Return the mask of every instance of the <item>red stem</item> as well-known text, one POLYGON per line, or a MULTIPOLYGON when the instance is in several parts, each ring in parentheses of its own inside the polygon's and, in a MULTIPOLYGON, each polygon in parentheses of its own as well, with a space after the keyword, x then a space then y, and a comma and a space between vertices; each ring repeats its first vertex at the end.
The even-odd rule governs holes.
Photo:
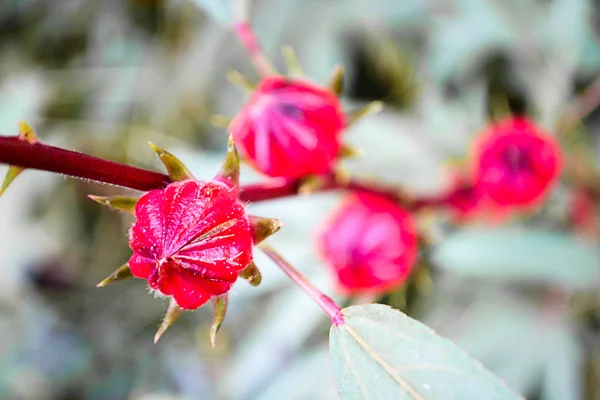
MULTIPOLYGON (((83 178, 143 191, 147 191, 164 187, 171 181, 167 175, 91 156, 77 152, 46 145, 39 142, 32 144, 14 137, 0 137, 0 163, 19 166, 25 168, 43 170, 79 178, 83 178)), ((396 190, 354 180, 344 184, 337 181, 333 175, 324 179, 317 191, 322 191, 336 189, 344 189, 364 191, 384 196, 399 202, 407 208, 415 211, 422 208, 439 204, 443 204, 445 197, 425 199, 411 199, 402 195, 396 190)), ((291 180, 283 178, 279 178, 256 184, 241 186, 239 194, 240 200, 247 202, 255 202, 297 195, 301 186, 301 180, 291 180)))
POLYGON ((105 183, 112 184, 138 190, 145 191, 163 187, 171 181, 167 175, 114 162, 80 153, 43 144, 38 142, 33 144, 20 140, 16 137, 0 137, 0 163, 18 166, 26 168, 42 170, 58 173, 74 177, 83 178, 105 183))
POLYGON ((341 309, 332 299, 321 292, 296 269, 276 251, 272 248, 262 243, 260 246, 264 253, 270 258, 289 276, 291 280, 309 295, 325 312, 332 320, 333 325, 336 326, 340 325, 344 323, 343 316, 341 312, 341 309))

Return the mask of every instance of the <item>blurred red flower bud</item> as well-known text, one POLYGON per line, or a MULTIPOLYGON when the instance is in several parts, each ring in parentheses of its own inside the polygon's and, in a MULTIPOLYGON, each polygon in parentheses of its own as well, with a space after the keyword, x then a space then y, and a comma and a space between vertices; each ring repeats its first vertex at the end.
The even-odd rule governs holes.
POLYGON ((474 150, 473 170, 474 179, 481 187, 490 200, 499 206, 506 206, 524 208, 534 207, 543 201, 552 186, 558 178, 562 164, 562 158, 560 148, 554 139, 546 133, 532 121, 522 117, 514 117, 493 124, 485 130, 475 143, 474 150))
POLYGON ((253 230, 244 208, 237 200, 236 189, 218 181, 204 182, 192 179, 173 183, 163 189, 150 191, 139 199, 135 207, 136 221, 130 230, 130 246, 133 252, 128 264, 134 276, 148 280, 149 287, 166 296, 172 296, 181 308, 191 310, 199 308, 213 296, 218 296, 228 292, 240 273, 252 260, 253 230))
POLYGON ((280 76, 271 76, 262 81, 231 125, 231 131, 238 149, 255 168, 267 175, 274 177, 298 178, 310 174, 325 174, 330 172, 341 148, 341 134, 345 124, 345 118, 339 100, 331 90, 300 80, 293 80, 280 76))
POLYGON ((378 293, 387 291, 403 283, 411 272, 417 256, 418 241, 415 223, 409 213, 390 200, 373 194, 357 193, 346 199, 327 222, 318 236, 318 245, 323 256, 332 270, 337 280, 340 292, 348 294, 371 292, 378 293))

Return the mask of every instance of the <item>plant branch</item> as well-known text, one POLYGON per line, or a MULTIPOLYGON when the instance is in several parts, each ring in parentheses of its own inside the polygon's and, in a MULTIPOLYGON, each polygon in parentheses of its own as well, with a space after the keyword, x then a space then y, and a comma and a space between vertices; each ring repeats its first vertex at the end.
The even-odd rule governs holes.
POLYGON ((17 166, 25 168, 41 170, 58 173, 74 177, 88 179, 100 182, 126 187, 137 190, 146 191, 163 187, 170 182, 169 177, 163 174, 118 163, 77 152, 46 145, 39 142, 35 143, 29 143, 20 140, 16 137, 5 137, 0 137, 0 163, 17 166))
MULTIPOLYGON (((17 137, 0 136, 0 163, 31 169, 44 170, 78 178, 90 179, 97 182, 111 184, 137 190, 147 191, 164 187, 170 182, 168 175, 123 164, 88 155, 39 143, 29 143, 21 140, 17 137)), ((399 203, 405 208, 416 211, 425 207, 443 204, 445 196, 437 198, 425 198, 415 199, 394 188, 353 180, 341 183, 333 174, 323 178, 315 192, 338 189, 367 192, 384 196, 399 203)), ((240 186, 239 196, 241 201, 248 202, 255 202, 269 200, 298 195, 304 182, 300 179, 291 180, 282 178, 275 178, 256 184, 240 186)))
POLYGON ((260 75, 265 76, 273 75, 275 71, 273 67, 265 56, 250 24, 247 20, 243 20, 234 24, 234 31, 244 47, 249 56, 255 68, 260 75))
POLYGON ((343 316, 341 312, 341 309, 332 299, 321 292, 296 269, 275 250, 269 246, 261 243, 260 247, 265 254, 270 258, 289 276, 291 280, 309 295, 325 312, 332 320, 333 325, 337 326, 344 323, 343 316))

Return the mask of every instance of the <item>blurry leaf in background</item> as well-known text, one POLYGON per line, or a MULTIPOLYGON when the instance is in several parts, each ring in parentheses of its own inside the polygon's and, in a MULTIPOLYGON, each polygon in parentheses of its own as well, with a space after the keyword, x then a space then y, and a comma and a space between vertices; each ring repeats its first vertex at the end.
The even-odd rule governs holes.
POLYGON ((544 400, 576 400, 583 399, 583 382, 584 384, 583 374, 584 352, 574 331, 567 323, 563 323, 556 326, 548 332, 546 337, 548 342, 546 353, 546 363, 543 378, 541 393, 544 400))
POLYGON ((265 387, 267 388, 254 398, 256 400, 280 400, 284 394, 286 400, 330 400, 338 397, 331 371, 329 356, 329 351, 327 345, 322 345, 299 356, 297 360, 287 368, 280 371, 278 377, 265 387))
POLYGON ((597 286, 600 275, 600 254, 595 246, 584 243, 575 236, 565 233, 533 229, 498 228, 494 229, 473 228, 453 233, 433 250, 432 258, 435 264, 450 272, 464 276, 536 282, 545 284, 549 283, 575 289, 583 289, 597 286))
POLYGON ((334 373, 340 396, 345 399, 389 399, 393 398, 421 400, 428 399, 520 399, 521 397, 506 386, 503 382, 488 371, 477 361, 451 342, 437 335, 426 326, 387 306, 379 304, 369 304, 362 306, 353 306, 343 310, 345 324, 331 327, 330 336, 330 348, 334 373))
POLYGON ((190 0, 195 4, 203 10, 211 18, 216 21, 220 23, 225 24, 232 22, 233 15, 232 17, 230 2, 239 0, 190 0))

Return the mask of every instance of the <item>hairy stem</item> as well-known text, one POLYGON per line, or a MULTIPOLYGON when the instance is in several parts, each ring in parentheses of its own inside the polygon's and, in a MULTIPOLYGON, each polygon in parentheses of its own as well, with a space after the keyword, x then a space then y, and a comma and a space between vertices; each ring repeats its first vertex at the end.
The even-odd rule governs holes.
MULTIPOLYGON (((91 156, 77 152, 58 148, 40 143, 30 143, 20 140, 16 137, 0 137, 0 164, 8 164, 30 169, 35 169, 58 173, 72 177, 88 179, 98 182, 116 185, 142 191, 147 191, 164 187, 170 182, 169 176, 164 174, 127 165, 91 156)), ((398 202, 408 209, 415 211, 430 206, 443 204, 446 197, 414 199, 393 188, 355 180, 340 182, 332 175, 324 178, 319 187, 314 191, 323 191, 337 189, 369 192, 387 197, 398 202)), ((240 200, 246 202, 255 202, 269 200, 297 195, 302 187, 302 180, 291 180, 283 178, 275 178, 261 183, 241 186, 239 193, 240 200)))
POLYGON ((0 163, 27 168, 53 172, 79 178, 83 178, 105 183, 126 187, 133 189, 145 191, 163 187, 170 182, 169 177, 163 174, 122 164, 76 152, 63 149, 39 143, 28 143, 20 140, 16 137, 0 137, 0 163))
POLYGON ((309 295, 317 304, 332 320, 333 325, 337 326, 344 323, 341 309, 332 299, 321 292, 296 269, 276 251, 267 245, 261 244, 260 246, 264 253, 270 258, 289 276, 291 280, 309 295))

